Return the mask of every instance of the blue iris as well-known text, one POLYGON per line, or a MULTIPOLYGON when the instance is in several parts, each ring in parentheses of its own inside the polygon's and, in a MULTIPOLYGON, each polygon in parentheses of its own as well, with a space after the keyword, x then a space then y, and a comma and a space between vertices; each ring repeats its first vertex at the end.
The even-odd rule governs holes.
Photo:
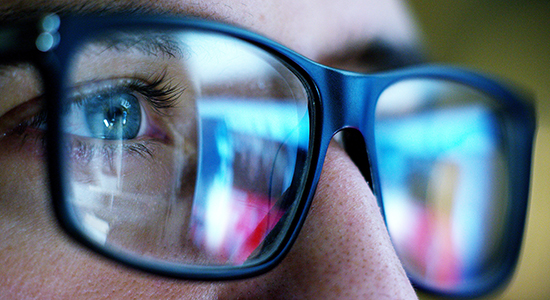
POLYGON ((141 112, 139 100, 133 95, 127 92, 122 91, 103 94, 98 95, 88 99, 83 105, 85 114, 86 124, 90 132, 92 137, 113 140, 125 140, 135 138, 139 132, 141 124, 141 112))

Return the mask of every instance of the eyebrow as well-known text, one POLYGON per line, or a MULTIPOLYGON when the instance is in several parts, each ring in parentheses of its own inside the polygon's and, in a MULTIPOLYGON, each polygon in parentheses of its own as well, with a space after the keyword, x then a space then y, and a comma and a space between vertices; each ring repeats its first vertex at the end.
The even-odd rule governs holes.
MULTIPOLYGON (((172 10, 162 6, 154 5, 155 1, 124 2, 122 4, 113 0, 109 0, 98 3, 90 0, 85 0, 81 2, 56 3, 52 1, 47 1, 36 4, 35 2, 16 1, 12 4, 5 5, 3 8, 0 3, 0 23, 18 21, 29 19, 35 19, 47 13, 56 13, 60 15, 84 15, 97 14, 101 15, 116 14, 134 14, 178 17, 182 15, 189 17, 197 17, 216 21, 227 22, 227 18, 212 12, 203 12, 196 4, 190 3, 184 7, 175 6, 172 10)), ((344 45, 335 55, 330 55, 327 59, 341 65, 343 63, 348 66, 352 66, 357 71, 381 71, 405 67, 426 62, 427 58, 423 50, 417 45, 396 45, 385 41, 382 36, 377 39, 366 41, 365 45, 344 45)), ((173 56, 174 44, 160 39, 155 41, 149 45, 143 42, 133 44, 146 53, 162 53, 173 56)), ((130 42, 119 44, 129 46, 130 42)))
POLYGON ((99 3, 91 0, 86 0, 79 2, 56 3, 55 0, 50 0, 37 3, 30 1, 14 1, 14 3, 5 5, 0 4, 0 22, 4 23, 29 20, 33 20, 43 16, 46 14, 55 13, 61 16, 68 15, 85 15, 132 14, 146 15, 173 16, 184 14, 190 16, 199 17, 214 20, 223 20, 224 18, 215 14, 201 15, 201 11, 191 9, 187 10, 179 9, 167 9, 157 5, 154 5, 155 1, 125 2, 121 4, 113 0, 103 1, 99 3))
POLYGON ((154 32, 146 32, 142 33, 119 33, 103 36, 91 42, 91 45, 105 47, 105 50, 113 50, 120 51, 137 50, 146 55, 155 56, 162 56, 171 58, 182 57, 184 56, 184 52, 180 44, 172 35, 154 32))
POLYGON ((419 64, 426 63, 427 59, 426 55, 420 47, 413 45, 407 45, 397 46, 380 40, 374 42, 369 44, 363 52, 358 55, 358 58, 371 66, 376 71, 382 71, 406 67, 419 64))
POLYGON ((107 13, 110 9, 102 7, 95 7, 88 2, 81 5, 65 5, 48 2, 43 2, 38 4, 28 3, 22 1, 9 4, 5 7, 0 7, 0 22, 5 23, 18 21, 33 20, 49 13, 55 13, 61 15, 74 14, 78 14, 82 15, 96 13, 100 14, 103 13, 107 13))
POLYGON ((357 72, 368 73, 384 71, 407 67, 424 63, 428 61, 427 57, 423 49, 417 45, 402 44, 396 45, 379 38, 372 41, 368 41, 363 44, 344 45, 335 53, 330 54, 320 60, 324 63, 334 67, 357 72))

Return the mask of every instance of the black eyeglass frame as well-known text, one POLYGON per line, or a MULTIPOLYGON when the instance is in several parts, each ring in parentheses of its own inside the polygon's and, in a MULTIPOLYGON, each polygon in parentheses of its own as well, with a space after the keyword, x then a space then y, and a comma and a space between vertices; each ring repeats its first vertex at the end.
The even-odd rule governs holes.
POLYGON ((451 292, 439 290, 424 286, 417 286, 432 293, 450 296, 478 296, 488 293, 509 280, 516 264, 521 246, 528 203, 532 146, 536 126, 534 108, 513 90, 481 75, 457 68, 436 66, 420 66, 401 70, 367 75, 334 69, 316 63, 260 35, 229 25, 200 19, 141 16, 68 17, 61 19, 60 26, 43 25, 58 19, 54 14, 43 19, 38 28, 34 22, 23 26, 0 27, 0 33, 8 33, 17 43, 0 45, 0 56, 12 60, 25 59, 34 61, 42 73, 48 114, 47 147, 50 185, 53 207, 60 224, 69 235, 96 252, 129 266, 145 271, 165 276, 197 280, 222 280, 248 278, 262 274, 277 266, 288 252, 296 239, 307 215, 320 175, 326 152, 333 135, 342 130, 351 128, 361 132, 362 138, 358 139, 356 135, 343 137, 346 149, 369 182, 383 212, 383 204, 375 149, 374 128, 374 114, 378 97, 388 87, 394 83, 405 79, 432 78, 465 84, 501 100, 501 104, 507 112, 507 136, 510 196, 510 222, 506 224, 508 236, 507 245, 509 250, 500 270, 471 289, 451 292), (60 121, 61 110, 58 104, 66 81, 70 54, 83 41, 96 34, 114 28, 124 30, 143 28, 148 30, 181 29, 214 32, 234 37, 261 48, 284 62, 303 82, 309 93, 311 127, 307 177, 303 186, 297 214, 277 251, 266 261, 244 267, 223 267, 181 266, 166 262, 145 260, 105 248, 88 238, 82 232, 74 212, 68 203, 63 170, 65 164, 60 121), (38 51, 35 45, 36 37, 41 34, 49 35, 52 39, 51 48, 38 51))

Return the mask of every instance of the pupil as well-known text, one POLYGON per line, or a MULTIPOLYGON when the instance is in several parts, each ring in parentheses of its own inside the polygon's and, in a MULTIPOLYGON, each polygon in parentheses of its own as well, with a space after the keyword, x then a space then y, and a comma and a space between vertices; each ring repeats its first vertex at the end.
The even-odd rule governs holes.
POLYGON ((141 123, 141 111, 139 102, 136 97, 126 92, 119 92, 115 93, 103 94, 97 96, 86 104, 86 117, 87 125, 93 137, 97 138, 113 140, 121 140, 132 139, 136 137, 139 131, 141 123))
POLYGON ((117 120, 121 120, 118 122, 123 124, 121 125, 126 125, 128 112, 126 107, 112 107, 112 105, 106 113, 108 119, 105 119, 105 123, 107 128, 111 128, 117 125, 117 120))

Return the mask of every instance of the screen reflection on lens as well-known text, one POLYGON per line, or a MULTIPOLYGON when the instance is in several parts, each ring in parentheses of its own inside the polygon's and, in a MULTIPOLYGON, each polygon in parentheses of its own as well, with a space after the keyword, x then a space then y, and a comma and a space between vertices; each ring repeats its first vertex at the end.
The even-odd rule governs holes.
POLYGON ((407 271, 411 277, 434 288, 441 288, 459 291, 463 287, 476 282, 498 269, 503 249, 504 234, 503 230, 508 208, 507 200, 506 152, 502 134, 497 101, 471 88, 456 83, 433 79, 411 79, 396 83, 383 92, 377 105, 375 129, 376 148, 380 171, 384 207, 389 230, 397 250, 407 271))
POLYGON ((295 170, 303 170, 303 154, 308 152, 309 134, 309 118, 307 93, 300 80, 284 63, 265 51, 231 37, 189 30, 163 32, 114 32, 95 37, 81 46, 72 61, 63 118, 63 125, 69 160, 67 177, 72 188, 71 202, 87 237, 100 245, 137 256, 189 265, 219 266, 226 265, 241 265, 265 259, 276 249, 287 230, 294 211, 296 195, 290 195, 290 186, 300 186, 301 175, 295 170))

